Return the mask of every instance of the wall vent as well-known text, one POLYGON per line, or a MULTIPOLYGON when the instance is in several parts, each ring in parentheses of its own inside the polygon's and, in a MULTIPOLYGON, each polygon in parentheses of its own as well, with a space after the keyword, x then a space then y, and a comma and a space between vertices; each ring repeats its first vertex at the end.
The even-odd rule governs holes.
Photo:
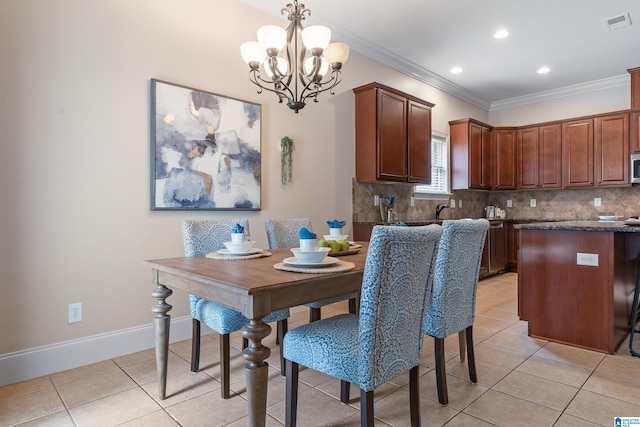
POLYGON ((604 20, 604 23, 608 30, 613 30, 618 29, 632 25, 628 11, 627 13, 612 17, 604 20))

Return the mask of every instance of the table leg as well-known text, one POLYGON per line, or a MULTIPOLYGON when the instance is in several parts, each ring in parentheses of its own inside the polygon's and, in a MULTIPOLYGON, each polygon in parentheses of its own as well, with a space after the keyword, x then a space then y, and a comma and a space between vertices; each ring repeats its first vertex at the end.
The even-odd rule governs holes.
POLYGON ((248 403, 249 426, 253 427, 264 427, 266 422, 266 404, 267 398, 268 364, 264 361, 270 356, 270 349, 262 344, 262 339, 269 335, 271 331, 271 327, 260 319, 251 319, 249 323, 242 329, 242 336, 248 339, 250 344, 243 352, 243 356, 247 362, 245 366, 245 373, 248 403))
POLYGON ((155 314, 154 318, 155 340, 156 358, 159 386, 159 399, 164 400, 166 396, 166 386, 168 358, 169 335, 170 327, 170 315, 167 313, 171 310, 172 306, 164 301, 174 292, 164 285, 156 284, 151 296, 157 300, 155 305, 151 311, 155 314))

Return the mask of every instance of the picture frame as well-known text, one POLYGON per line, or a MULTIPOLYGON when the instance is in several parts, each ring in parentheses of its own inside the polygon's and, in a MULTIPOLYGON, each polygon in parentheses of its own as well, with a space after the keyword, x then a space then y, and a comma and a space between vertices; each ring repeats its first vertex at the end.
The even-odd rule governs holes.
POLYGON ((151 107, 150 139, 151 143, 151 210, 261 210, 261 105, 226 96, 156 79, 150 79, 151 107))

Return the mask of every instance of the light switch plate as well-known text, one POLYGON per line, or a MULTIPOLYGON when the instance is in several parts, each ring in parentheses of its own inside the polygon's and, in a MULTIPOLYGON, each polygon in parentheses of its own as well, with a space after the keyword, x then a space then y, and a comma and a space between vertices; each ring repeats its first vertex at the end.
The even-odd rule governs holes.
POLYGON ((507 199, 506 206, 509 208, 513 207, 512 206, 512 200, 509 199, 508 201, 507 199))
POLYGON ((597 207, 601 206, 601 198, 594 198, 594 206, 597 207))
POLYGON ((450 202, 450 208, 456 208, 456 201, 455 199, 451 199, 450 202))
POLYGON ((530 199, 530 207, 536 207, 536 199, 530 199))

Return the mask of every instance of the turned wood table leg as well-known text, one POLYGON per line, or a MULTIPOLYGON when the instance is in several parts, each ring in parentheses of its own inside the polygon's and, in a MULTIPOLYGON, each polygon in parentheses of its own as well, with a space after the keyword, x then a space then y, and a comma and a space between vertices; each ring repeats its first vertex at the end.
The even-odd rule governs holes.
POLYGON ((171 310, 172 306, 164 301, 174 292, 164 285, 156 284, 151 296, 157 300, 155 305, 151 311, 155 314, 154 318, 155 340, 156 359, 159 385, 159 397, 162 401, 166 396, 166 389, 169 339, 170 323, 170 315, 167 313, 171 310))
POLYGON ((270 356, 270 349, 262 344, 262 339, 269 335, 271 331, 271 327, 260 319, 251 319, 249 323, 242 329, 242 336, 249 340, 249 346, 243 350, 243 356, 247 362, 245 366, 245 371, 248 405, 249 426, 254 427, 264 427, 266 422, 266 404, 267 398, 268 364, 264 361, 270 356))

